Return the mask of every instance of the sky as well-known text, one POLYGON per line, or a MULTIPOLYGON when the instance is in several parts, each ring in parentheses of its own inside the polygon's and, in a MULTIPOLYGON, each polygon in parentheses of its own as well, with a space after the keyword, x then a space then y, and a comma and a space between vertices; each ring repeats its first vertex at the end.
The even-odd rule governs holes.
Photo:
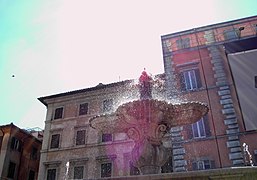
POLYGON ((0 0, 0 125, 10 124, 12 122, 20 128, 30 128, 39 127, 43 129, 46 113, 46 108, 37 98, 59 93, 96 86, 99 82, 106 84, 124 80, 138 78, 144 68, 151 74, 164 73, 161 45, 161 36, 167 34, 227 21, 257 15, 257 0, 138 0, 28 0, 24 1, 18 0, 0 0))

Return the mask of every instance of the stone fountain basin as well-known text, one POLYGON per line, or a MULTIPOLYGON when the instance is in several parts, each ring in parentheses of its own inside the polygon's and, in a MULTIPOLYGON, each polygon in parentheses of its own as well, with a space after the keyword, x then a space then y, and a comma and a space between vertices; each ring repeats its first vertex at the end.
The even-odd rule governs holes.
POLYGON ((177 126, 181 126, 194 123, 201 119, 208 112, 208 108, 205 104, 198 102, 188 102, 176 104, 169 103, 165 101, 162 101, 154 99, 146 99, 142 100, 136 100, 131 102, 125 103, 117 108, 116 111, 110 114, 105 114, 93 117, 89 121, 91 127, 105 133, 123 132, 127 132, 128 129, 135 127, 140 127, 146 124, 164 124, 169 128, 177 126))

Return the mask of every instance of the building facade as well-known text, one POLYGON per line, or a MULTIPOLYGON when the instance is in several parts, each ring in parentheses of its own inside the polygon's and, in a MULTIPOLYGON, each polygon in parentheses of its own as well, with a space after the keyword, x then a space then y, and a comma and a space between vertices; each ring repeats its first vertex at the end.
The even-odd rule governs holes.
MULTIPOLYGON (((162 173, 178 172, 249 165, 251 162, 244 145, 248 145, 249 152, 254 159, 257 149, 257 145, 254 140, 257 136, 256 129, 256 121, 253 116, 249 116, 249 108, 251 113, 257 113, 252 104, 256 95, 251 92, 256 89, 249 89, 248 94, 252 94, 249 100, 250 104, 245 105, 250 107, 244 111, 242 107, 245 102, 241 103, 238 87, 232 68, 233 59, 245 59, 241 52, 253 57, 256 49, 256 31, 257 17, 251 17, 243 19, 212 25, 191 30, 161 36, 162 43, 166 83, 165 89, 153 93, 153 98, 162 98, 173 102, 190 101, 199 101, 208 104, 210 110, 207 115, 194 124, 181 127, 174 127, 164 138, 164 145, 172 150, 172 156, 162 168, 162 173)), ((110 112, 123 103, 139 98, 138 89, 133 81, 129 80, 105 85, 101 84, 90 88, 38 98, 47 108, 44 136, 38 177, 43 180, 68 179, 92 179, 138 175, 140 171, 131 164, 131 153, 134 143, 124 133, 104 134, 94 129, 89 126, 89 120, 95 116, 110 112)), ((252 80, 253 88, 257 88, 256 67, 249 70, 252 80)), ((251 66, 256 65, 256 59, 251 66)), ((246 84, 244 89, 249 88, 246 84)))
POLYGON ((176 140, 173 144, 174 171, 179 171, 218 168, 222 168, 226 167, 248 165, 256 162, 257 145, 255 140, 257 137, 257 128, 256 124, 257 108, 256 104, 257 100, 256 90, 257 74, 257 16, 197 28, 181 32, 165 35, 161 37, 166 78, 167 92, 169 99, 179 99, 183 101, 199 101, 208 104, 210 110, 207 116, 202 119, 195 124, 182 127, 175 128, 173 135, 176 140), (251 153, 253 163, 249 158, 251 153), (245 150, 248 148, 250 154, 245 150))
MULTIPOLYGON (((16 180, 21 179, 33 180, 37 179, 40 157, 40 152, 42 141, 40 140, 29 132, 25 130, 19 128, 11 123, 11 124, 0 126, 0 175, 1 179, 12 179, 16 180)), ((42 133, 37 132, 39 136, 42 137, 42 133)))

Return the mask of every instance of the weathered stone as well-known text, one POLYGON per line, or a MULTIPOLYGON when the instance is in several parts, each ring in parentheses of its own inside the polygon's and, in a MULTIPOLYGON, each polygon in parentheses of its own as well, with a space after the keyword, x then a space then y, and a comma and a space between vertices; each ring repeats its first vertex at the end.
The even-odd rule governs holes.
POLYGON ((228 84, 228 82, 226 81, 217 81, 216 84, 216 86, 223 86, 228 84))
POLYGON ((179 132, 173 132, 171 133, 170 133, 172 137, 176 137, 181 136, 181 133, 179 132))
POLYGON ((225 76, 227 75, 224 73, 216 73, 215 75, 214 73, 214 78, 226 77, 225 76))
POLYGON ((173 156, 173 160, 183 160, 184 159, 184 155, 175 155, 177 156, 173 156))
POLYGON ((223 86, 218 89, 223 90, 229 89, 229 86, 223 86))
POLYGON ((232 115, 227 115, 226 118, 228 119, 232 118, 236 118, 236 115, 234 114, 230 114, 232 115))
POLYGON ((236 147, 240 147, 240 142, 238 141, 228 141, 227 143, 227 147, 230 148, 236 147))
POLYGON ((230 108, 226 109, 222 109, 222 113, 225 114, 230 114, 235 113, 235 112, 234 108, 230 108))
POLYGON ((241 152, 236 152, 238 153, 229 153, 229 158, 230 160, 241 159, 243 158, 243 156, 241 152))
POLYGON ((180 143, 172 143, 173 150, 174 149, 183 148, 182 144, 180 143))
POLYGON ((245 162, 241 159, 237 160, 234 160, 232 161, 233 165, 243 165, 244 163, 245 162))
POLYGON ((231 95, 223 95, 225 96, 221 96, 222 101, 224 99, 231 99, 231 95))
POLYGON ((224 122, 225 125, 229 125, 237 123, 237 119, 235 118, 231 119, 225 119, 224 122))
POLYGON ((180 148, 178 149, 173 149, 173 155, 180 155, 185 154, 185 149, 184 148, 180 148))
POLYGON ((231 124, 233 125, 228 125, 228 129, 232 129, 239 128, 238 124, 231 124))
POLYGON ((184 139, 184 137, 182 136, 178 136, 176 137, 172 137, 171 140, 175 142, 178 141, 183 141, 184 139))
POLYGON ((219 82, 223 81, 227 81, 227 77, 225 76, 221 77, 218 77, 217 80, 219 82))
POLYGON ((221 96, 225 95, 229 95, 230 94, 230 90, 221 90, 217 92, 219 93, 218 94, 221 96))
POLYGON ((178 161, 174 161, 174 166, 177 167, 181 167, 182 165, 182 167, 187 165, 187 161, 185 160, 176 160, 178 161))
POLYGON ((235 128, 237 129, 232 129, 226 130, 226 134, 234 134, 239 132, 239 128, 235 128))
POLYGON ((212 68, 214 71, 219 70, 224 70, 224 69, 223 65, 217 66, 217 65, 212 68))
POLYGON ((170 132, 178 132, 183 130, 183 126, 179 126, 177 127, 172 127, 170 130, 170 132))
POLYGON ((240 138, 236 135, 232 136, 230 136, 229 135, 228 140, 232 141, 233 140, 238 140, 240 138))
POLYGON ((233 108, 234 107, 233 104, 227 104, 223 106, 225 108, 223 109, 229 108, 233 108))
POLYGON ((181 172, 186 171, 186 168, 184 167, 175 167, 174 170, 176 172, 181 172))
POLYGON ((232 104, 233 103, 232 99, 222 99, 224 100, 220 100, 220 104, 224 105, 225 104, 232 104))
POLYGON ((234 147, 236 148, 231 148, 230 151, 232 153, 237 152, 241 152, 242 151, 240 147, 234 147))

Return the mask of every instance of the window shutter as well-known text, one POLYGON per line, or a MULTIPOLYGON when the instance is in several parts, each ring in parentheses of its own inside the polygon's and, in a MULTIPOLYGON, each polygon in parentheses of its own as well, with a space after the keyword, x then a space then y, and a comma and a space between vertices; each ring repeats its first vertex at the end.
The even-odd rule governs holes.
POLYGON ((181 91, 185 91, 186 89, 186 84, 184 76, 184 74, 182 71, 180 74, 180 79, 181 91))
POLYGON ((197 88, 201 88, 202 86, 200 73, 199 69, 195 69, 195 73, 197 84, 197 88))
POLYGON ((205 128, 206 137, 207 137, 211 136, 211 132, 208 119, 207 115, 206 114, 203 118, 203 120, 205 128))

